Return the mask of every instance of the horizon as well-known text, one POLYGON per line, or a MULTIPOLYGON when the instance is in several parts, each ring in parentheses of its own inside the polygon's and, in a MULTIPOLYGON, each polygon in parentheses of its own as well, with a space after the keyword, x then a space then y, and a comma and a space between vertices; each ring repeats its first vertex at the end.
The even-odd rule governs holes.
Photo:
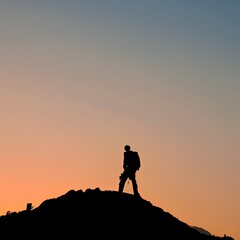
MULTIPOLYGON (((240 240, 239 224, 240 220, 239 158, 240 128, 240 93, 239 69, 240 55, 240 2, 236 0, 229 1, 219 0, 206 1, 176 0, 129 1, 125 0, 111 2, 107 0, 77 1, 26 1, 9 0, 0 2, 1 53, 0 90, 1 161, 0 178, 1 197, 0 202, 0 215, 5 215, 7 211, 20 211, 26 209, 26 203, 31 202, 35 208, 44 200, 58 196, 71 189, 84 189, 97 187, 107 190, 117 190, 122 167, 124 147, 128 143, 133 150, 139 153, 142 165, 136 176, 140 194, 145 199, 175 216, 185 223, 203 228, 217 236, 230 235, 236 240, 240 240)), ((132 193, 131 182, 125 185, 124 192, 132 193)))

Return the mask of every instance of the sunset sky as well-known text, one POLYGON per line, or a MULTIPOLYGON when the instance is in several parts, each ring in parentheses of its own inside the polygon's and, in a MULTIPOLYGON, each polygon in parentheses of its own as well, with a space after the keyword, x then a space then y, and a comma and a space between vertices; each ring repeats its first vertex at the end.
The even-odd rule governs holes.
MULTIPOLYGON (((122 168, 124 146, 128 144, 139 153, 143 165, 137 174, 140 196, 163 209, 187 224, 201 227, 218 236, 228 235, 240 239, 240 62, 240 1, 236 0, 62 0, 0 0, 0 185, 0 215, 5 215, 7 211, 22 211, 30 201, 36 208, 46 199, 57 197, 72 189, 77 190, 98 187, 102 190, 118 190, 118 183, 122 168)), ((132 193, 131 182, 125 185, 124 191, 132 193)))

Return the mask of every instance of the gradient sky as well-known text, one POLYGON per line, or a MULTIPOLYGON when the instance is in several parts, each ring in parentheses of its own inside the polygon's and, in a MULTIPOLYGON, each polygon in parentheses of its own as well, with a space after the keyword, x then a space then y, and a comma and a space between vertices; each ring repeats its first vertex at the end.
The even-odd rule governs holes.
MULTIPOLYGON (((123 148, 126 143, 139 153, 143 167, 137 174, 139 190, 143 198, 162 208, 187 224, 202 227, 217 236, 228 235, 240 240, 240 152, 240 77, 240 1, 236 0, 99 0, 83 1, 71 0, 0 0, 0 158, 1 162, 0 175, 0 215, 5 215, 6 211, 19 211, 25 209, 27 202, 31 202, 35 208, 44 200, 57 197, 72 189, 78 190, 98 187, 102 190, 118 190, 118 176, 122 173, 123 148)), ((132 193, 131 183, 125 185, 124 191, 132 193)))

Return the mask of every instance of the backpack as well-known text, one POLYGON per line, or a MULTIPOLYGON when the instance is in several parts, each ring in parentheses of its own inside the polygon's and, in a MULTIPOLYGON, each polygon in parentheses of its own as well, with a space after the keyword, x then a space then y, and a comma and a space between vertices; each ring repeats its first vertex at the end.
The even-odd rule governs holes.
POLYGON ((134 166, 136 170, 139 170, 141 166, 139 154, 138 156, 138 152, 133 152, 133 158, 134 166))

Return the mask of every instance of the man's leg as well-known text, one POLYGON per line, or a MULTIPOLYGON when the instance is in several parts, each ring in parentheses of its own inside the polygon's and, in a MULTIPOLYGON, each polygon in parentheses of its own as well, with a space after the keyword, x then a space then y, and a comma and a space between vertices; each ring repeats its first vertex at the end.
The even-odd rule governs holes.
POLYGON ((133 172, 129 175, 131 176, 129 177, 132 182, 133 191, 134 195, 140 197, 140 195, 138 191, 138 185, 137 185, 135 172, 133 172))
POLYGON ((138 186, 135 178, 133 178, 132 181, 133 191, 135 196, 140 196, 139 192, 138 191, 138 186))
POLYGON ((119 188, 119 192, 121 192, 122 194, 124 187, 125 183, 128 177, 124 171, 123 175, 122 173, 120 177, 119 188))

